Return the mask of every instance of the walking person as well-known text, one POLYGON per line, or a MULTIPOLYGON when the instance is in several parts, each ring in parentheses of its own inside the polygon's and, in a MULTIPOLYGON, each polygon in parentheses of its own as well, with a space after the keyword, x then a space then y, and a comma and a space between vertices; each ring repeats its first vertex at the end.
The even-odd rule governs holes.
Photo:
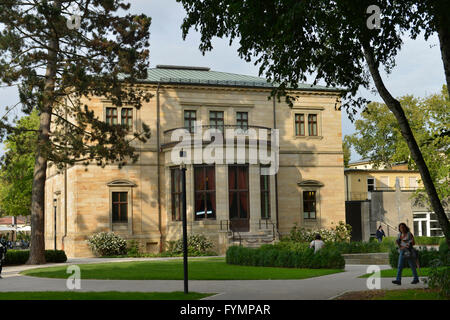
POLYGON ((382 230, 382 226, 380 225, 377 230, 376 233, 376 237, 378 241, 379 242, 381 243, 383 239, 383 237, 387 237, 386 236, 383 229, 382 230))
POLYGON ((401 285, 401 280, 402 272, 404 265, 406 259, 412 271, 414 278, 411 284, 415 284, 419 283, 419 280, 416 268, 416 261, 417 257, 416 252, 413 246, 415 244, 414 237, 405 223, 399 223, 399 234, 396 241, 398 248, 399 253, 398 264, 397 279, 391 282, 398 285, 401 285))
POLYGON ((325 246, 325 244, 320 235, 321 234, 317 234, 315 237, 315 240, 312 241, 309 246, 310 248, 314 248, 314 253, 315 253, 321 249, 321 248, 325 246))
POLYGON ((2 279, 1 272, 2 272, 2 268, 4 261, 6 257, 7 248, 6 243, 2 240, 4 239, 0 239, 0 279, 2 279))

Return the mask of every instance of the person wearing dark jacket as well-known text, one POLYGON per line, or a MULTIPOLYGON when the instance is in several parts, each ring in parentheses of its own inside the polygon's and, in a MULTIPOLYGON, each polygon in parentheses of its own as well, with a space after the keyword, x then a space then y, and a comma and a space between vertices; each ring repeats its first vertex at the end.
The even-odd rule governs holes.
POLYGON ((4 261, 6 257, 7 248, 5 243, 2 240, 4 239, 0 239, 0 279, 2 279, 1 272, 2 272, 2 268, 4 261))
POLYGON ((385 238, 386 236, 383 229, 382 230, 382 226, 380 225, 376 232, 376 237, 379 242, 382 242, 384 236, 385 238))

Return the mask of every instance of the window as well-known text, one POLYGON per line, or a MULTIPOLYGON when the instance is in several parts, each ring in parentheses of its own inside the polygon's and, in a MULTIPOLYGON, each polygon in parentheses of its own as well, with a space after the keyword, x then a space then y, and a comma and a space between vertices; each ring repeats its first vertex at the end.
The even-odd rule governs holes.
POLYGON ((295 132, 296 136, 305 136, 305 121, 304 114, 295 114, 295 132))
POLYGON ((127 127, 128 130, 131 130, 133 127, 133 109, 131 108, 122 108, 121 111, 121 124, 127 127))
POLYGON ((415 190, 418 188, 418 181, 416 177, 409 177, 409 188, 415 190))
POLYGON ((376 190, 375 189, 375 179, 373 178, 367 178, 367 190, 368 192, 376 190))
POLYGON ((112 192, 112 222, 115 223, 127 223, 128 221, 128 192, 112 192))
POLYGON ((172 208, 172 220, 175 221, 180 221, 182 220, 181 216, 182 208, 182 202, 181 195, 182 197, 181 182, 181 172, 180 168, 174 167, 176 168, 171 168, 171 192, 172 202, 171 200, 172 208))
POLYGON ((316 219, 316 191, 304 191, 303 194, 303 215, 304 219, 316 219))
POLYGON ((413 213, 414 233, 415 236, 443 236, 443 232, 438 223, 436 214, 432 213, 413 213))
POLYGON ((117 108, 106 108, 106 123, 110 125, 114 125, 118 124, 118 117, 117 108))
POLYGON ((229 177, 229 201, 230 219, 249 219, 249 204, 248 169, 248 165, 234 165, 228 167, 229 177))
POLYGON ((196 117, 196 111, 190 110, 185 110, 184 113, 184 126, 190 133, 194 133, 196 117))
POLYGON ((215 167, 207 165, 203 165, 199 166, 194 166, 194 177, 195 199, 195 220, 208 219, 216 219, 215 178, 215 167))
POLYGON ((404 177, 400 176, 401 177, 396 177, 396 182, 398 178, 399 184, 400 189, 404 189, 404 177))
POLYGON ((248 128, 248 113, 246 112, 237 112, 236 115, 236 123, 237 127, 243 130, 247 130, 248 128))
POLYGON ((210 126, 213 128, 215 128, 223 132, 224 124, 224 112, 222 111, 210 111, 210 126))
POLYGON ((260 175, 260 181, 261 203, 261 219, 269 219, 270 217, 270 175, 260 175))
POLYGON ((318 136, 317 125, 317 114, 309 114, 308 117, 308 126, 309 136, 318 136))

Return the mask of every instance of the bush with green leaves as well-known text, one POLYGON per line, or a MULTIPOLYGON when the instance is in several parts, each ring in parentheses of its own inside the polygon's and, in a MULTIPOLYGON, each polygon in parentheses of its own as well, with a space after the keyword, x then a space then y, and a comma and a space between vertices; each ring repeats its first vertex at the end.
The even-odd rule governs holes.
POLYGON ((355 241, 350 242, 335 242, 327 244, 329 246, 334 248, 343 254, 364 253, 371 253, 386 252, 381 243, 377 242, 369 242, 355 241))
MULTIPOLYGON (((430 250, 424 247, 419 250, 418 249, 419 255, 419 265, 422 267, 429 267, 431 266, 433 261, 436 260, 440 260, 440 253, 439 251, 432 248, 430 250)), ((398 248, 396 247, 391 247, 389 254, 389 261, 392 268, 397 268, 398 264, 398 259, 399 255, 398 248)), ((404 266, 405 268, 409 268, 409 264, 405 262, 404 266)))
POLYGON ((143 254, 142 253, 140 249, 139 243, 138 241, 133 239, 134 240, 128 240, 127 243, 127 256, 134 257, 139 257, 143 254))
POLYGON ((87 240, 90 247, 94 254, 100 256, 106 256, 123 255, 127 253, 127 243, 125 239, 116 234, 112 232, 101 232, 93 235, 87 240))
POLYGON ((440 295, 450 300, 450 267, 448 264, 446 265, 438 259, 433 261, 427 279, 425 279, 431 289, 436 289, 440 295))
POLYGON ((339 221, 338 225, 329 229, 321 228, 323 229, 307 229, 303 227, 299 227, 295 224, 286 240, 297 242, 310 242, 315 239, 315 235, 319 234, 324 242, 333 242, 350 241, 351 235, 351 226, 341 221, 339 221))
MULTIPOLYGON (((201 234, 193 234, 187 236, 188 254, 191 255, 215 255, 215 253, 209 250, 213 247, 213 242, 205 236, 201 234)), ((176 241, 167 241, 167 250, 168 254, 176 255, 183 253, 183 239, 180 239, 176 241)))
POLYGON ((233 246, 229 247, 226 253, 226 263, 231 264, 249 266, 280 267, 295 268, 309 268, 316 269, 320 268, 343 269, 345 266, 345 261, 340 252, 332 248, 325 247, 315 253, 313 249, 301 247, 296 249, 290 248, 285 244, 281 245, 277 244, 275 245, 264 245, 259 248, 248 248, 240 246, 233 246))
MULTIPOLYGON (((5 261, 5 265, 18 265, 25 264, 29 257, 29 250, 8 250, 6 254, 5 261)), ((67 256, 63 250, 45 250, 45 256, 46 262, 51 263, 62 263, 67 261, 67 256)))

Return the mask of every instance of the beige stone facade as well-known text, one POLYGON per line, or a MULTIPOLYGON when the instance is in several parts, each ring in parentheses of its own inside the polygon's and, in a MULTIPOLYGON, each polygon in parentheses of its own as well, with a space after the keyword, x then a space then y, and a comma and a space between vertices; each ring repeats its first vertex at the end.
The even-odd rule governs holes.
MULTIPOLYGON (((173 148, 168 130, 184 127, 185 110, 195 111, 197 121, 202 120, 205 125, 210 124, 211 111, 223 112, 224 126, 236 126, 238 112, 248 113, 248 127, 279 129, 279 170, 277 176, 272 175, 269 179, 269 219, 261 219, 260 163, 247 163, 249 213, 247 217, 248 230, 238 232, 230 229, 229 163, 218 163, 214 165, 215 185, 215 219, 196 220, 194 164, 188 164, 186 174, 187 220, 189 233, 202 233, 214 241, 216 252, 223 253, 238 235, 241 239, 251 235, 275 239, 289 232, 295 223, 308 228, 329 227, 345 219, 345 200, 341 121, 341 113, 338 102, 339 91, 315 89, 302 89, 292 93, 299 97, 292 107, 283 102, 267 100, 272 88, 244 85, 223 85, 168 83, 158 84, 149 82, 144 85, 155 96, 149 103, 145 103, 140 110, 133 109, 133 130, 139 129, 144 122, 151 127, 152 135, 146 144, 138 143, 139 161, 119 169, 115 164, 104 167, 76 165, 59 174, 52 167, 48 170, 46 186, 46 247, 52 249, 56 229, 57 249, 63 248, 70 257, 92 256, 86 241, 94 232, 113 231, 128 239, 136 239, 145 252, 158 252, 164 249, 166 241, 180 239, 182 221, 174 221, 172 215, 172 199, 171 168, 176 167, 171 155, 173 148), (122 210, 127 212, 126 220, 113 221, 113 195, 120 193, 126 195, 122 210), (305 219, 303 197, 307 191, 315 192, 315 219, 305 219), (296 114, 303 114, 305 136, 296 135, 296 114), (311 137, 308 133, 308 114, 315 115, 317 135, 311 137)), ((87 104, 98 116, 106 120, 106 110, 111 104, 101 98, 91 98, 87 104)))

